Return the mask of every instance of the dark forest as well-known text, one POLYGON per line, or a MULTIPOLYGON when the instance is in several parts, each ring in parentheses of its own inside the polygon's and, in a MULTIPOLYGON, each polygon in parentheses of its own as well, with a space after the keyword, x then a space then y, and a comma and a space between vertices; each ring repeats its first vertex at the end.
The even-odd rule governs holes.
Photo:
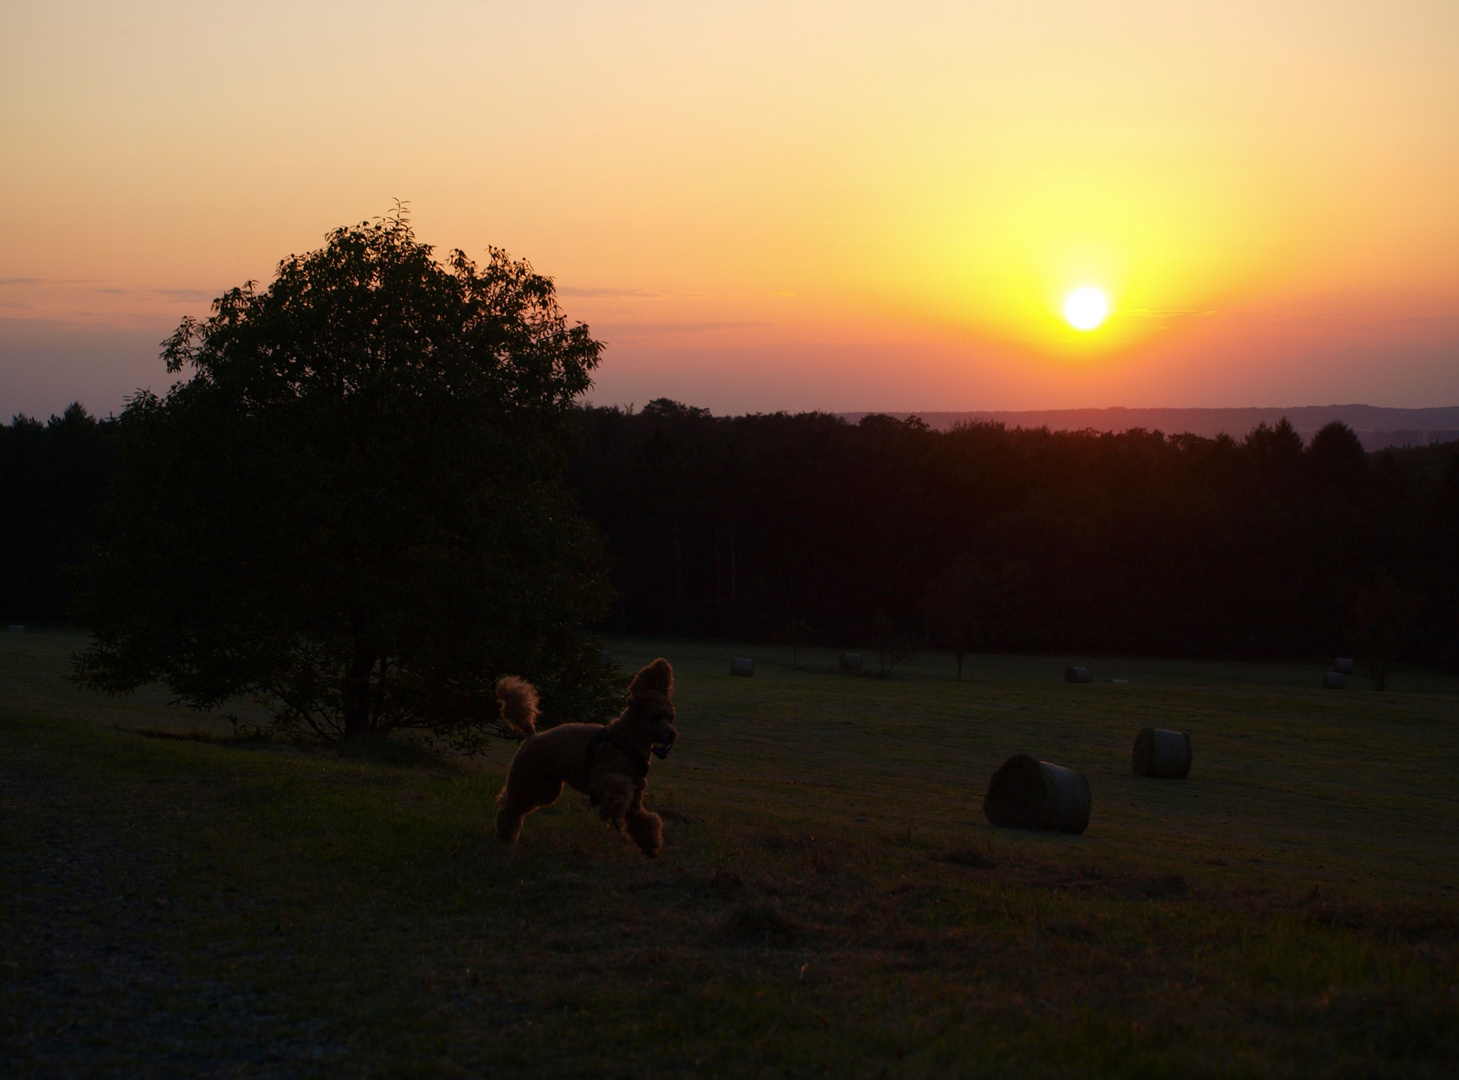
POLYGON ((589 408, 582 413, 583 441, 570 475, 582 506, 607 534, 620 599, 615 630, 895 647, 895 639, 956 650, 1077 650, 1177 655, 1266 657, 1364 651, 1454 666, 1459 656, 1459 443, 1371 454, 1339 423, 1321 430, 1307 447, 1287 423, 1256 428, 1240 441, 1134 430, 1118 434, 1016 429, 990 424, 937 433, 918 421, 872 415, 853 426, 827 414, 712 417, 706 412, 659 399, 637 412, 589 408))
POLYGON ((117 463, 118 425, 115 419, 98 421, 75 403, 60 416, 52 416, 48 423, 18 415, 9 426, 0 426, 0 617, 8 624, 60 624, 68 621, 70 600, 66 568, 81 564, 92 545, 99 503, 117 463))
MULTIPOLYGON (((585 407, 569 478, 582 508, 602 529, 618 595, 610 626, 614 631, 818 643, 891 650, 932 646, 959 652, 1014 650, 1259 657, 1357 653, 1373 665, 1395 658, 1459 668, 1459 443, 1368 453, 1340 423, 1327 426, 1307 446, 1288 424, 1256 428, 1240 440, 1133 430, 1118 434, 1016 429, 985 423, 937 433, 919 422, 872 415, 853 425, 827 414, 723 416, 660 399, 637 411, 585 407)), ((116 427, 75 406, 46 423, 20 417, 0 431, 0 615, 10 623, 57 624, 68 620, 67 568, 85 557, 94 515, 116 456, 116 427)))

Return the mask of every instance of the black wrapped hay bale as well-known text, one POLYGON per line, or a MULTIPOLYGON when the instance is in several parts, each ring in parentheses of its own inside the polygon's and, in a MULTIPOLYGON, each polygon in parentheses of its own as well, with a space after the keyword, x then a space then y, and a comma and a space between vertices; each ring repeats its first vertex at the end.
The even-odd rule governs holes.
POLYGON ((1354 675, 1355 667, 1353 658, 1344 658, 1340 657, 1335 659, 1334 664, 1334 670, 1343 675, 1354 675))
POLYGON ((1322 684, 1324 688, 1331 689, 1343 689, 1345 686, 1345 675, 1339 671, 1324 672, 1322 684))
POLYGON ((841 653, 839 657, 839 665, 841 670, 849 672, 860 672, 862 669, 862 659, 859 654, 851 653, 841 653))
POLYGON ((732 676, 737 676, 752 677, 754 673, 754 661, 750 658, 737 657, 732 659, 731 670, 730 672, 732 676))
POLYGON ((1133 753, 1133 771, 1136 776, 1163 778, 1184 778, 1188 776, 1192 762, 1191 741, 1188 733, 1165 729, 1143 728, 1136 737, 1133 753))
POLYGON ((1066 669, 1065 676, 1066 683, 1090 683, 1092 680, 1091 670, 1085 667, 1071 666, 1066 669))
POLYGON ((1019 753, 1009 759, 992 775, 984 802, 985 814, 993 825, 1010 828, 1037 829, 1080 834, 1088 827, 1091 804, 1090 786, 1084 774, 1019 753))

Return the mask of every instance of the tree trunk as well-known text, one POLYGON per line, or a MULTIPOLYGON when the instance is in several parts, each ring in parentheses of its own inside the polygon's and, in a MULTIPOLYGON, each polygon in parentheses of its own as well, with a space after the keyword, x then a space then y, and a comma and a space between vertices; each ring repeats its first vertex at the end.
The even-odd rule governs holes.
POLYGON ((729 536, 730 605, 734 606, 737 601, 736 569, 735 534, 733 523, 731 524, 729 536))
POLYGON ((678 606, 682 604, 682 550, 679 523, 676 518, 674 528, 675 591, 676 615, 678 606))
POLYGON ((356 740, 371 731, 370 690, 370 678, 376 659, 369 649, 359 648, 351 662, 342 696, 343 714, 346 740, 356 740))

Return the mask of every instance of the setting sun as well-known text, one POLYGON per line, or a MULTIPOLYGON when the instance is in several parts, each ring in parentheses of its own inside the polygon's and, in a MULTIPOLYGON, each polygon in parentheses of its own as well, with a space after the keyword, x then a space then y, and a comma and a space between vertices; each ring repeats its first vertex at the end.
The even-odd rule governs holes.
POLYGON ((591 395, 600 406, 667 398, 718 412, 1043 410, 1100 404, 1222 406, 1335 400, 1417 408, 1459 402, 1459 124, 1459 3, 1429 0, 1398 3, 1090 3, 854 5, 833 15, 819 3, 423 4, 396 34, 373 29, 395 9, 375 0, 349 5, 191 5, 175 0, 138 5, 9 3, 0 17, 0 195, 25 208, 0 244, 0 417, 60 414, 74 400, 103 416, 169 379, 156 345, 237 281, 270 281, 280 253, 311 251, 336 225, 372 219, 404 199, 419 236, 483 258, 497 244, 553 279, 566 316, 606 344, 591 395), (216 124, 240 100, 250 100, 249 123, 216 124))
POLYGON ((1097 328, 1104 320, 1108 311, 1108 302, 1104 293, 1096 287, 1085 286, 1075 290, 1067 297, 1064 307, 1065 318, 1076 330, 1087 331, 1097 328))

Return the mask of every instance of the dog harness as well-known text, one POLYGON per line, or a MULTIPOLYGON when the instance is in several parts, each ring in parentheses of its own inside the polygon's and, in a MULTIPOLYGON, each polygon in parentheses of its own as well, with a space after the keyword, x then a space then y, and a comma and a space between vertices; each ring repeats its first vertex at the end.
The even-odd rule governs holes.
MULTIPOLYGON (((601 731, 595 734, 588 744, 585 759, 585 776, 590 784, 594 759, 599 746, 605 742, 611 744, 630 760, 637 788, 645 783, 649 767, 649 758, 621 736, 611 732, 605 726, 601 731)), ((590 796, 591 805, 597 805, 598 801, 597 796, 590 796)))

